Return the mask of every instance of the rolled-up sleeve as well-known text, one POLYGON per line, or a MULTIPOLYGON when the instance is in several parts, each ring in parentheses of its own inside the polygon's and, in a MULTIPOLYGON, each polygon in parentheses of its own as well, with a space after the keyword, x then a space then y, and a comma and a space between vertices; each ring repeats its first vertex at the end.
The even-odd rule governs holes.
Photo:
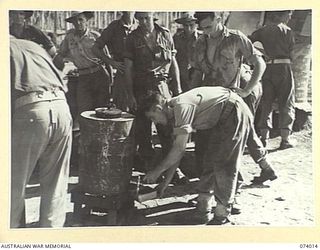
POLYGON ((288 33, 288 38, 289 36, 288 40, 289 46, 289 50, 290 52, 293 51, 294 45, 295 45, 295 41, 294 34, 292 30, 289 30, 288 33))
POLYGON ((18 80, 17 76, 20 74, 21 76, 21 71, 19 72, 16 71, 19 70, 19 67, 16 67, 16 64, 19 59, 20 59, 18 53, 16 53, 17 51, 16 44, 13 42, 11 42, 10 45, 10 68, 11 78, 10 76, 11 83, 11 87, 13 91, 15 88, 15 84, 18 80))
POLYGON ((173 132, 174 135, 189 134, 194 130, 192 126, 192 121, 193 123, 196 107, 196 106, 192 104, 179 104, 174 107, 174 114, 175 122, 173 132))
POLYGON ((51 49, 54 45, 53 43, 45 33, 39 29, 33 26, 29 26, 29 29, 31 33, 35 40, 34 41, 42 45, 45 50, 47 50, 51 49))
POLYGON ((260 29, 255 31, 248 37, 250 39, 252 43, 257 42, 255 41, 259 41, 261 40, 260 35, 260 29))
POLYGON ((250 39, 246 36, 243 33, 239 32, 239 41, 238 45, 241 52, 241 53, 246 60, 247 62, 251 64, 252 57, 255 56, 262 56, 262 53, 254 47, 250 39))

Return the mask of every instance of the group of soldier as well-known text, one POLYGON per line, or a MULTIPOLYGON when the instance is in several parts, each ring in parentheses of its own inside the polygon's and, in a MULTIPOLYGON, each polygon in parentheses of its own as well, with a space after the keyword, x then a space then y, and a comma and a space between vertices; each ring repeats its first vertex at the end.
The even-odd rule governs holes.
POLYGON ((62 70, 67 63, 72 62, 69 74, 77 72, 78 80, 76 89, 78 116, 84 111, 105 106, 111 99, 120 110, 135 113, 135 136, 137 147, 137 156, 146 168, 145 183, 159 182, 158 191, 160 197, 174 177, 183 184, 189 180, 178 167, 191 134, 195 142, 198 173, 200 178, 195 219, 208 224, 228 224, 230 214, 236 210, 235 201, 240 175, 241 158, 246 145, 252 157, 262 170, 251 182, 258 184, 278 178, 267 158, 266 144, 269 136, 271 107, 276 98, 279 102, 281 142, 280 149, 293 147, 289 139, 294 119, 294 88, 291 68, 292 48, 294 41, 291 29, 286 25, 292 11, 271 12, 271 22, 254 32, 249 38, 240 31, 227 28, 224 24, 223 16, 218 12, 185 12, 175 21, 184 28, 172 36, 169 30, 157 24, 157 18, 154 12, 122 12, 121 18, 110 23, 100 34, 90 28, 90 20, 94 15, 93 11, 74 12, 66 21, 72 23, 74 28, 68 31, 58 50, 42 31, 23 22, 32 15, 32 11, 11 11, 10 16, 10 31, 11 71, 13 123, 12 136, 13 140, 11 212, 11 227, 22 226, 25 187, 37 162, 40 162, 40 182, 41 188, 40 227, 62 226, 65 218, 61 213, 61 207, 65 199, 70 157, 70 115, 65 107, 64 86, 58 69, 62 70), (152 121, 156 126, 163 153, 163 160, 153 167, 154 150, 151 139, 152 121), (260 116, 257 126, 260 137, 255 132, 254 117, 259 105, 260 116), (264 46, 264 55, 252 45, 259 40, 264 46), (64 134, 58 138, 55 129, 64 134), (212 206, 214 199, 216 203, 214 214, 212 206))

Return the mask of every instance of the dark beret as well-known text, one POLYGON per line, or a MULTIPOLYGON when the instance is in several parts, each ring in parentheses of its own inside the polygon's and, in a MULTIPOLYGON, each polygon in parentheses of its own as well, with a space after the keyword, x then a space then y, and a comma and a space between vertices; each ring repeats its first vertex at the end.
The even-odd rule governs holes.
POLYGON ((200 22, 208 17, 210 17, 214 18, 215 16, 215 12, 195 12, 194 17, 195 18, 198 20, 196 21, 199 25, 200 22))

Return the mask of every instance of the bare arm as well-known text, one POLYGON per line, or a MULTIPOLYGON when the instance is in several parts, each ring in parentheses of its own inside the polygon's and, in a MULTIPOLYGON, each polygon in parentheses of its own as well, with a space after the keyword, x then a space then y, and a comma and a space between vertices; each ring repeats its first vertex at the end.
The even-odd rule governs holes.
POLYGON ((261 79, 264 72, 266 68, 266 65, 262 57, 258 55, 253 55, 251 59, 251 63, 252 63, 254 67, 251 78, 249 82, 245 88, 244 91, 248 92, 250 94, 253 89, 258 83, 261 79))
MULTIPOLYGON (((251 93, 253 89, 258 83, 261 79, 266 67, 266 65, 263 59, 261 54, 255 49, 252 43, 249 38, 239 31, 239 42, 238 44, 241 52, 244 58, 246 58, 249 64, 253 65, 253 70, 252 75, 250 80, 243 89, 236 89, 236 92, 243 98, 247 97, 251 93)), ((259 31, 255 32, 251 35, 251 39, 254 41, 259 41, 258 36, 258 32, 259 31)))
POLYGON ((203 79, 203 74, 200 70, 196 69, 195 69, 191 77, 191 89, 198 87, 200 87, 203 79))
POLYGON ((106 52, 107 47, 102 48, 96 43, 95 42, 92 48, 92 52, 105 63, 108 65, 110 65, 114 68, 118 70, 122 73, 124 73, 124 63, 115 61, 110 55, 108 51, 106 52))
POLYGON ((58 53, 57 52, 53 58, 53 62, 56 67, 60 70, 63 70, 65 61, 64 62, 64 57, 60 54, 58 53))
POLYGON ((173 79, 172 80, 174 86, 172 86, 173 95, 175 96, 179 95, 182 91, 180 81, 180 73, 177 61, 175 57, 176 56, 173 56, 172 61, 170 68, 170 73, 173 79))
POLYGON ((266 67, 266 65, 262 57, 258 55, 255 54, 250 57, 250 61, 253 65, 254 67, 250 81, 248 83, 244 89, 236 89, 236 92, 243 98, 247 97, 252 91, 255 86, 257 85, 260 80, 261 79, 266 67))
POLYGON ((54 57, 53 55, 53 62, 56 67, 61 70, 63 70, 65 62, 65 57, 68 55, 69 51, 68 43, 66 39, 67 39, 67 35, 66 37, 62 42, 59 49, 58 53, 55 53, 54 57))
MULTIPOLYGON (((189 136, 189 134, 182 134, 176 136, 171 149, 167 155, 159 165, 153 170, 147 173, 148 174, 144 177, 144 181, 148 183, 154 183, 162 173, 169 169, 170 169, 167 175, 167 178, 173 175, 172 172, 177 168, 184 153, 189 136)), ((171 178, 170 180, 167 180, 170 182, 171 178)))
POLYGON ((136 110, 137 106, 136 100, 135 100, 133 92, 133 61, 127 58, 126 57, 124 62, 125 68, 125 74, 126 86, 127 86, 126 90, 130 101, 132 102, 127 105, 131 108, 130 109, 136 110))
POLYGON ((179 165, 179 163, 178 163, 174 165, 165 172, 165 179, 161 182, 157 188, 158 196, 161 197, 162 197, 166 188, 167 188, 171 181, 179 165))

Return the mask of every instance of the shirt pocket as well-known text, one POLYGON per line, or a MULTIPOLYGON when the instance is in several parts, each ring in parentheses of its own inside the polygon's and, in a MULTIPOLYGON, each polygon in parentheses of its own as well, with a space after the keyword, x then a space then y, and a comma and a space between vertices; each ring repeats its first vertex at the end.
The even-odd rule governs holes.
POLYGON ((147 45, 143 43, 139 43, 135 45, 135 57, 134 59, 138 62, 144 65, 146 65, 151 61, 153 60, 153 55, 150 50, 148 46, 147 48, 147 45))
POLYGON ((219 57, 221 66, 224 68, 226 68, 230 66, 230 65, 234 65, 235 61, 235 54, 233 50, 229 49, 222 49, 220 52, 219 57))
POLYGON ((160 44, 157 47, 157 52, 159 52, 155 54, 156 59, 161 59, 162 57, 164 61, 171 61, 172 59, 172 53, 171 49, 168 46, 160 44))
POLYGON ((69 39, 68 41, 68 45, 69 49, 73 49, 77 47, 78 47, 78 42, 73 39, 69 39))
POLYGON ((79 53, 79 47, 78 42, 74 41, 69 41, 68 44, 69 49, 72 56, 74 56, 79 53))
POLYGON ((90 37, 87 38, 82 40, 81 44, 84 49, 88 50, 92 48, 94 44, 96 39, 92 38, 88 38, 90 37))

